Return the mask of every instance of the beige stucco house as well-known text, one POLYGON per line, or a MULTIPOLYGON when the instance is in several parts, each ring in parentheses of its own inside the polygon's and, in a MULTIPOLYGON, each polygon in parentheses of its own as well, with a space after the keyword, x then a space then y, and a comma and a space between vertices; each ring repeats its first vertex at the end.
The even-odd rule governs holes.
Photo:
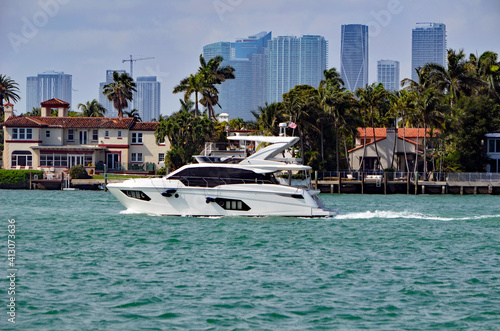
POLYGON ((165 155, 169 148, 168 140, 165 144, 157 144, 154 134, 157 122, 138 122, 133 118, 79 117, 68 117, 69 104, 56 98, 41 103, 41 116, 14 116, 12 105, 8 104, 4 107, 5 111, 5 120, 3 124, 4 137, 3 168, 8 169, 39 169, 59 173, 66 171, 74 165, 82 164, 91 172, 102 172, 106 164, 108 171, 123 172, 136 171, 153 172, 163 165, 165 155), (58 117, 50 117, 50 111, 54 108, 58 108, 58 117))

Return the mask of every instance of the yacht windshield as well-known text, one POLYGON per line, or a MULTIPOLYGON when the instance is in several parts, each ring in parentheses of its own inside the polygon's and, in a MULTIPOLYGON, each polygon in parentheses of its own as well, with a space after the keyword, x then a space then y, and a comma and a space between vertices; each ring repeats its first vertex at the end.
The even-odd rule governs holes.
POLYGON ((193 167, 187 168, 173 175, 168 177, 168 179, 177 179, 183 182, 184 185, 189 186, 215 187, 220 185, 231 184, 258 183, 271 183, 275 184, 276 180, 272 174, 259 174, 247 169, 224 167, 218 167, 211 166, 207 167, 193 167))

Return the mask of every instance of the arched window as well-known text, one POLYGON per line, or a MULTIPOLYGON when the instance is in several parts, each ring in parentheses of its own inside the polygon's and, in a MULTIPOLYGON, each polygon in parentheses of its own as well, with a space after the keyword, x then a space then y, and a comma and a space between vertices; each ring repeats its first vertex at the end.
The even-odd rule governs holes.
POLYGON ((29 151, 19 151, 17 150, 12 153, 11 164, 12 162, 12 167, 21 166, 32 166, 32 153, 29 151))

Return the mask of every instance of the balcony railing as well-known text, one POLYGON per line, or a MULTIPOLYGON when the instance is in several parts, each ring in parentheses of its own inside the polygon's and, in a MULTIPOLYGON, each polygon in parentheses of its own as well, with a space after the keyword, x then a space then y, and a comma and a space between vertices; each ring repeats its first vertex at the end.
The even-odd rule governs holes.
MULTIPOLYGON (((107 172, 129 172, 127 171, 136 172, 153 172, 157 170, 157 164, 149 162, 138 163, 134 162, 134 163, 130 162, 128 163, 115 163, 111 165, 107 165, 107 172)), ((104 171, 104 163, 97 163, 95 167, 96 171, 104 171)))

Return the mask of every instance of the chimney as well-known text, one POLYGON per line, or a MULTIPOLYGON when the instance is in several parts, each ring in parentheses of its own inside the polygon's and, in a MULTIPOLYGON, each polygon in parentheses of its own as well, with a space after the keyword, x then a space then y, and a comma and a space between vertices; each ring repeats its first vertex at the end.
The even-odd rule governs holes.
POLYGON ((4 122, 8 120, 9 118, 14 116, 13 104, 9 103, 8 103, 4 105, 4 122))
POLYGON ((50 117, 51 115, 51 108, 43 107, 41 107, 41 117, 50 117))
POLYGON ((60 107, 59 109, 58 107, 58 117, 68 117, 68 108, 64 107, 60 107))
POLYGON ((393 141, 397 141, 398 137, 398 129, 395 127, 390 127, 392 128, 387 128, 387 133, 386 138, 389 140, 393 141))

